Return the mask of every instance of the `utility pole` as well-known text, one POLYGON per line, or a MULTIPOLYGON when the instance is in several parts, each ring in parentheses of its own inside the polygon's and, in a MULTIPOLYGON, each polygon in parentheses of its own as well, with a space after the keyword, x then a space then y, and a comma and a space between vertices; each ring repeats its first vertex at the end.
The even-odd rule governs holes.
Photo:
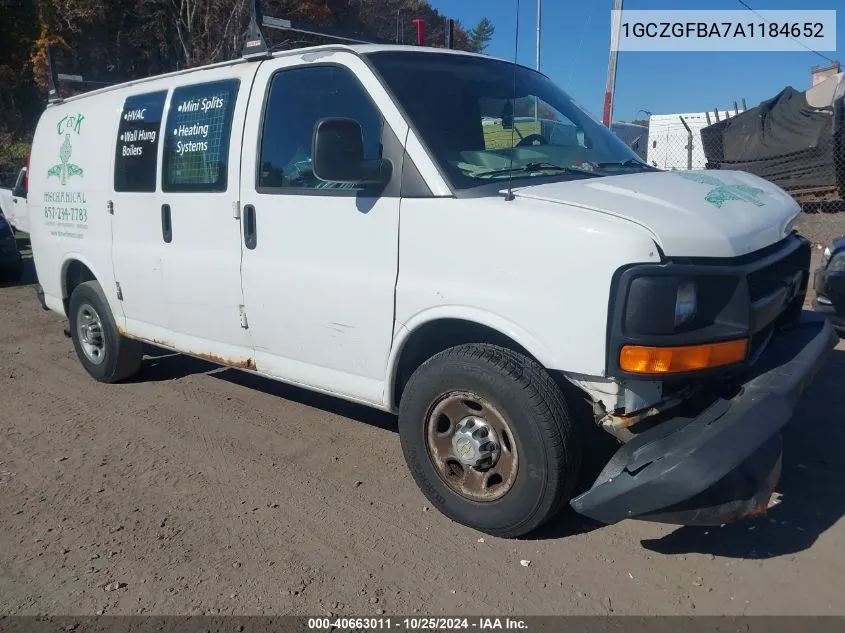
MULTIPOLYGON (((541 9, 542 0, 537 0, 536 32, 536 70, 540 72, 541 50, 541 23, 542 7, 541 9)), ((538 97, 535 96, 534 101, 535 102, 534 115, 535 122, 539 120, 539 108, 538 97)))
POLYGON ((537 0, 536 34, 536 70, 539 71, 540 70, 541 48, 541 8, 542 0, 537 0))
POLYGON ((416 24, 417 32, 417 46, 423 46, 424 42, 424 20, 420 18, 416 18, 411 21, 416 24))
POLYGON ((612 20, 611 33, 611 47, 608 66, 606 88, 604 99, 603 118, 603 124, 607 127, 611 126, 613 110, 613 105, 617 67, 618 46, 621 24, 621 15, 623 0, 615 0, 612 20))

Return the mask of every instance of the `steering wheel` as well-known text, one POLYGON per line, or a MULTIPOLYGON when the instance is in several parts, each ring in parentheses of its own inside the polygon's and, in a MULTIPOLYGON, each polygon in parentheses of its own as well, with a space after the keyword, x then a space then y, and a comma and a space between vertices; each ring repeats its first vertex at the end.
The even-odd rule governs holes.
POLYGON ((543 145, 548 145, 549 143, 548 139, 541 134, 536 133, 523 137, 516 145, 516 147, 521 147, 538 144, 543 145))

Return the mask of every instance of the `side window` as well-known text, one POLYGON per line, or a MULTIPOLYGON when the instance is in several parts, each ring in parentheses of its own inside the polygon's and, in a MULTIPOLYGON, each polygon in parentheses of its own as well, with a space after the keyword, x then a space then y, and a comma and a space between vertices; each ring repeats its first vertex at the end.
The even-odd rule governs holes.
POLYGON ((162 190, 170 192, 226 192, 230 140, 234 107, 239 85, 239 80, 225 80, 176 88, 172 95, 167 119, 162 170, 162 190))
POLYGON ((115 158, 114 181, 114 190, 120 192, 152 192, 156 191, 157 157, 162 116, 167 90, 158 92, 131 96, 125 100, 119 124, 115 158))
POLYGON ((381 136, 383 120, 377 108, 351 70, 338 66, 316 66, 280 71, 273 77, 266 102, 260 147, 257 184, 258 191, 279 190, 294 188, 325 189, 355 189, 354 185, 320 181, 315 177, 311 168, 312 137, 315 124, 319 119, 327 117, 346 117, 356 119, 362 126, 366 160, 381 158, 381 136))

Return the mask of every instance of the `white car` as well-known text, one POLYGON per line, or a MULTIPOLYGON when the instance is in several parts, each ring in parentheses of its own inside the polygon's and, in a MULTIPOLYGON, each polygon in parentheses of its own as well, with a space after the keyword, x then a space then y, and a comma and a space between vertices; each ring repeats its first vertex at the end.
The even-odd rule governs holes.
POLYGON ((361 45, 317 47, 233 61, 122 84, 49 104, 34 136, 30 176, 31 240, 43 305, 67 317, 78 359, 93 378, 106 383, 125 379, 140 369, 142 340, 398 414, 400 442, 413 477, 430 502, 457 522, 503 537, 523 536, 566 505, 607 524, 633 517, 684 523, 723 523, 764 509, 781 472, 780 429, 789 419, 798 396, 837 339, 827 321, 802 318, 811 246, 791 228, 800 208, 784 191, 755 176, 736 172, 665 173, 650 167, 542 74, 485 56, 417 47, 361 45), (587 435, 598 427, 613 433, 622 445, 591 488, 572 499, 587 435))
POLYGON ((15 230, 27 233, 29 232, 29 224, 27 198, 27 168, 23 167, 20 171, 13 188, 9 189, 4 188, 0 188, 0 211, 15 230))
POLYGON ((23 270, 22 261, 22 257, 18 248, 16 239, 12 228, 4 216, 0 214, 0 283, 16 282, 20 280, 23 270))

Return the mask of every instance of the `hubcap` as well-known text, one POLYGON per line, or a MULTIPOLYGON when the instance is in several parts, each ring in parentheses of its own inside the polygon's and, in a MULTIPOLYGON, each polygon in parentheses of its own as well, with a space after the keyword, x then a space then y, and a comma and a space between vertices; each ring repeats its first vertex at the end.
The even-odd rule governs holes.
POLYGON ((88 360, 95 364, 101 364, 105 358, 105 343, 101 318, 95 308, 89 304, 83 304, 79 309, 77 315, 77 329, 78 339, 83 352, 88 360))
POLYGON ((452 438, 453 454, 466 466, 481 469, 492 467, 498 460, 500 449, 499 439, 494 428, 483 419, 476 416, 469 416, 459 422, 452 438))
POLYGON ((426 434, 428 455, 441 478, 458 494, 475 501, 496 501, 510 490, 515 480, 518 466, 518 453, 513 434, 504 416, 494 404, 472 392, 454 392, 446 395, 439 399, 432 408, 426 423, 426 434))

